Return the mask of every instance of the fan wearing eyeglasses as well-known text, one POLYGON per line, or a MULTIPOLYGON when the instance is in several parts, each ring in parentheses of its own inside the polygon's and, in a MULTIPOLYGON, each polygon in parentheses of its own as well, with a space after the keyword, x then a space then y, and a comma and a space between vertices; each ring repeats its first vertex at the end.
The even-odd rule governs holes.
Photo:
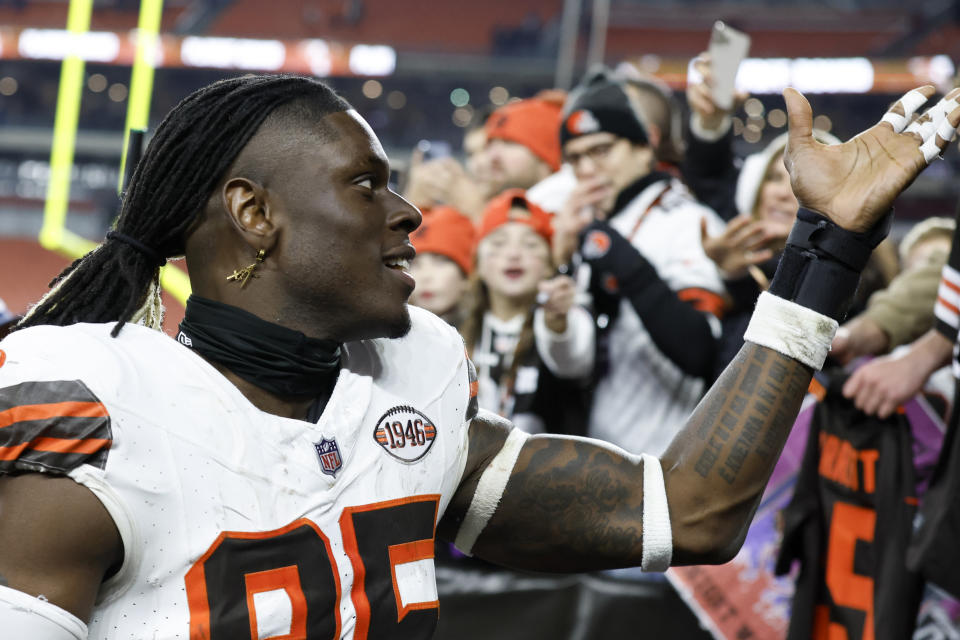
POLYGON ((568 97, 560 132, 563 157, 574 171, 578 184, 555 220, 554 257, 558 264, 579 263, 590 270, 589 285, 597 317, 601 347, 594 403, 589 423, 589 434, 631 450, 662 452, 701 397, 718 345, 723 287, 716 268, 702 250, 699 227, 704 218, 711 229, 720 230, 723 224, 713 211, 698 203, 681 183, 669 175, 655 170, 656 159, 645 124, 631 105, 623 87, 606 69, 590 73, 568 97))

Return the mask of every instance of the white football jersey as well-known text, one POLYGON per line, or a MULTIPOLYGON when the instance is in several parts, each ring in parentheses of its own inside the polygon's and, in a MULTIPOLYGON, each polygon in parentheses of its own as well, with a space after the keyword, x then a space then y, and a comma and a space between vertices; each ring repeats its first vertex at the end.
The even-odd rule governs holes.
MULTIPOLYGON (((617 319, 609 331, 609 371, 597 382, 591 413, 588 435, 611 442, 632 452, 661 455, 695 407, 704 390, 704 381, 684 372, 658 348, 628 300, 622 298, 617 319)), ((715 265, 703 252, 700 233, 701 219, 706 219, 711 235, 722 232, 723 223, 712 210, 696 202, 682 184, 675 180, 660 180, 647 187, 610 221, 611 226, 627 239, 656 269, 659 276, 673 291, 700 290, 714 294, 718 300, 723 291, 722 281, 715 265)), ((716 337, 720 335, 720 323, 716 317, 706 314, 716 337)))
POLYGON ((113 323, 33 328, 16 332, 0 344, 0 409, 14 422, 0 432, 2 452, 19 451, 0 460, 0 472, 31 470, 67 475, 92 490, 104 504, 121 532, 125 553, 122 568, 103 585, 89 625, 91 639, 430 638, 436 623, 438 607, 433 564, 434 530, 463 474, 467 450, 467 410, 471 394, 468 365, 460 336, 445 323, 421 309, 409 308, 414 328, 403 339, 362 341, 344 345, 341 372, 325 410, 316 424, 276 416, 257 409, 222 375, 194 352, 159 332, 128 324, 116 339, 109 336, 113 323))

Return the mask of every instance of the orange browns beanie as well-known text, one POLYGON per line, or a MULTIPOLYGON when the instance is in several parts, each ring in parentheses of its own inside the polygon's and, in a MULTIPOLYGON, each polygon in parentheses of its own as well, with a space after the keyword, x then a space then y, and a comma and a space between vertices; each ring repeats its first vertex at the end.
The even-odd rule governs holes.
POLYGON ((418 254, 432 253, 444 256, 457 264, 466 275, 471 274, 473 263, 473 255, 476 242, 476 231, 472 221, 454 208, 447 206, 439 206, 424 211, 422 224, 411 236, 411 241, 418 254))
POLYGON ((509 222, 518 222, 529 226, 550 244, 552 236, 552 215, 527 200, 523 189, 509 189, 490 201, 485 208, 480 225, 478 240, 481 240, 498 227, 509 222))
POLYGON ((535 97, 507 104, 497 109, 490 115, 485 124, 485 129, 488 139, 500 139, 520 144, 528 148, 555 171, 561 167, 561 151, 557 135, 561 122, 562 103, 552 99, 535 97))

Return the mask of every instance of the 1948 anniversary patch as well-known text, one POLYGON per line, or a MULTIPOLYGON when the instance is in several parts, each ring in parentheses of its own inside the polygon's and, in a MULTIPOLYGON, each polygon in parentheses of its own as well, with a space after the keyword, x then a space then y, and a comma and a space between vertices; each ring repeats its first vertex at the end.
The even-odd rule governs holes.
POLYGON ((397 406, 390 409, 378 420, 373 433, 375 441, 388 453, 395 458, 407 463, 412 463, 421 459, 431 448, 436 438, 436 427, 429 418, 412 406, 397 406))

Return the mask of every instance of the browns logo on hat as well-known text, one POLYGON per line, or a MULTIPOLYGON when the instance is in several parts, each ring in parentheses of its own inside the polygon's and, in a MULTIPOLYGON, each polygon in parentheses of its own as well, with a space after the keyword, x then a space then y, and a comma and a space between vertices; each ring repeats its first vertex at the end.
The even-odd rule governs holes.
POLYGON ((520 144, 526 147, 555 171, 559 169, 561 164, 561 151, 556 135, 561 119, 562 103, 552 98, 535 97, 510 103, 499 108, 490 115, 485 124, 485 131, 488 139, 500 139, 520 144))
POLYGON ((589 73, 571 93, 564 107, 563 125, 559 129, 561 146, 576 137, 599 132, 608 132, 631 141, 636 144, 648 144, 649 140, 645 126, 631 104, 622 84, 613 77, 609 69, 602 67, 589 73))
POLYGON ((552 223, 552 215, 526 199, 524 189, 508 189, 489 202, 484 210, 480 225, 478 240, 482 240, 490 233, 503 224, 514 222, 525 224, 529 226, 550 244, 553 232, 552 223))
POLYGON ((590 111, 585 109, 581 109, 574 112, 567 117, 565 124, 570 133, 576 136, 599 131, 600 127, 599 123, 590 111))
POLYGON ((410 239, 418 254, 432 253, 446 257, 458 265, 465 275, 470 275, 473 265, 473 256, 476 243, 476 229, 470 219, 452 207, 446 206, 439 206, 424 211, 421 226, 411 234, 410 239))

